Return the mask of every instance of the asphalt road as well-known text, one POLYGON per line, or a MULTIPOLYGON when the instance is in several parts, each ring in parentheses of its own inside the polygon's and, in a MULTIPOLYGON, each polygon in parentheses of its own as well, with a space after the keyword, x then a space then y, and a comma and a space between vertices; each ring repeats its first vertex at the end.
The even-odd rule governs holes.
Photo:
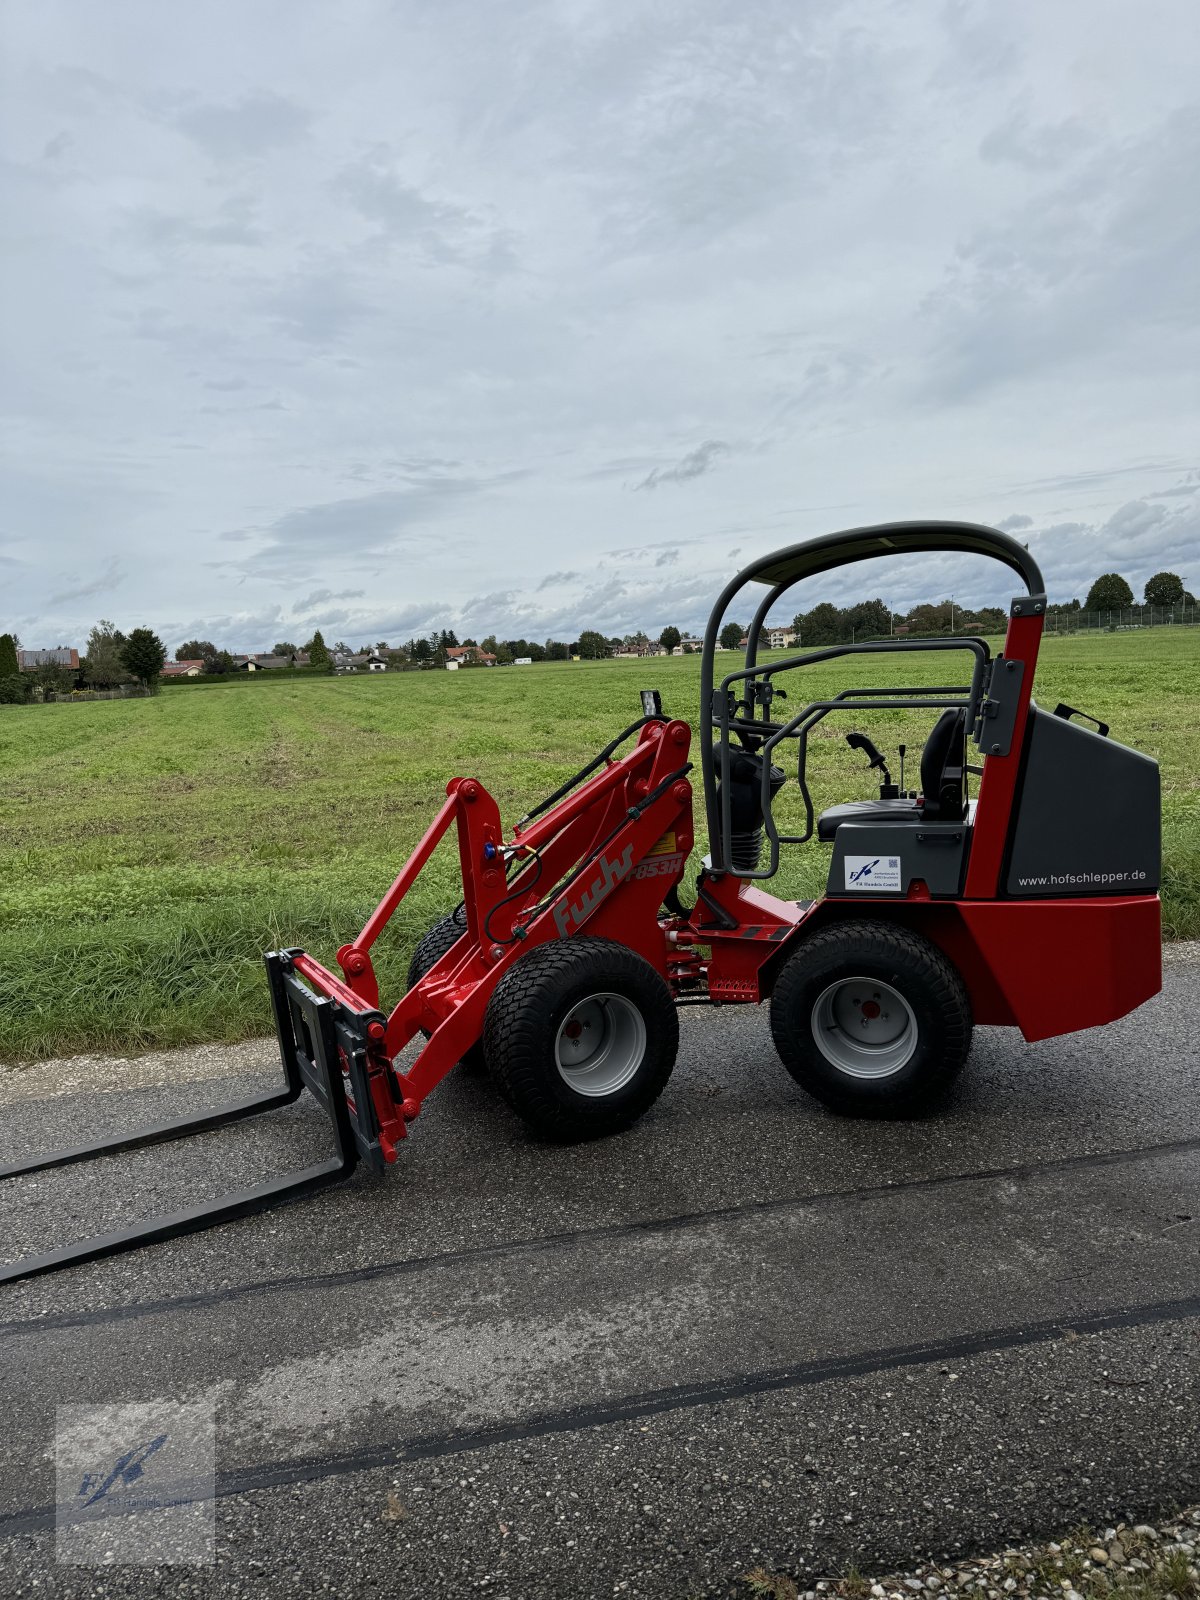
MULTIPOLYGON (((432 1097, 394 1171, 204 1234, 0 1290, 0 1365, 7 1416, 0 1466, 0 1592, 73 1594, 390 1592, 402 1595, 747 1595, 738 1575, 757 1565, 804 1575, 995 1545, 1085 1520, 1134 1519, 1200 1495, 1200 1056, 1195 1022, 1200 946, 1170 951, 1164 995, 1118 1025, 1030 1047, 1004 1030, 982 1030, 955 1099, 922 1122, 875 1124, 839 1120, 799 1093, 774 1057, 763 1011, 683 1012, 680 1063, 660 1106, 626 1137, 568 1150, 538 1146, 483 1081, 456 1074, 432 1097), (113 1458, 161 1402, 216 1419, 215 1565, 79 1567, 55 1561, 57 1407, 119 1403, 125 1430, 103 1441, 113 1458)), ((0 1186, 6 1259, 318 1160, 324 1148, 321 1112, 308 1099, 259 1123, 0 1186)), ((275 1068, 270 1044, 142 1058, 55 1063, 0 1078, 0 1161, 190 1110, 263 1086, 275 1068)))

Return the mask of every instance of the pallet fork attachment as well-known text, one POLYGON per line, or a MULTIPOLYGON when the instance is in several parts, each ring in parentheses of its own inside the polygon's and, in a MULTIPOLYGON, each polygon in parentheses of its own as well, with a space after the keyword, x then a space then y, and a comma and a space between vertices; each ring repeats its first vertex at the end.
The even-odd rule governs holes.
POLYGON ((80 1163, 222 1127, 292 1103, 307 1086, 329 1115, 335 1152, 325 1160, 300 1171, 169 1214, 148 1218, 125 1228, 0 1266, 0 1284, 31 1278, 65 1267, 125 1252, 150 1243, 176 1238, 265 1210, 345 1181, 363 1160, 380 1171, 383 1163, 367 1076, 366 1028, 382 1019, 365 1012, 351 1012, 332 998, 316 996, 297 976, 293 968, 294 951, 280 951, 265 957, 282 1061, 283 1083, 276 1089, 192 1116, 160 1123, 92 1144, 57 1151, 22 1163, 0 1166, 0 1180, 80 1163))

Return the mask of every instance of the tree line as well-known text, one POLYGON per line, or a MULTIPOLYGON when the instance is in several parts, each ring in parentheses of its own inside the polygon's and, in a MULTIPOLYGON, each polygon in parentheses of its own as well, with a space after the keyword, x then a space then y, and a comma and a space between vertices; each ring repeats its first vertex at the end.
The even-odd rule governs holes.
MULTIPOLYGON (((459 640, 452 629, 437 630, 394 647, 381 640, 355 651, 342 640, 328 647, 319 629, 301 648, 288 640, 277 642, 270 653, 294 665, 305 656, 309 672, 333 672, 338 658, 358 654, 375 654, 397 669, 434 669, 446 666, 450 651, 461 648, 489 656, 502 666, 523 658, 533 662, 607 658, 620 651, 682 648, 686 653, 697 647, 674 626, 666 626, 654 642, 642 631, 617 637, 588 628, 573 641, 484 638, 459 640)), ((812 647, 885 637, 900 632, 913 636, 1004 631, 1008 614, 1001 607, 958 607, 952 599, 918 604, 901 614, 877 597, 840 608, 827 601, 796 614, 791 625, 797 646, 812 647)), ((127 635, 103 618, 91 629, 78 675, 89 689, 108 690, 132 683, 153 692, 168 655, 162 640, 150 627, 136 627, 127 635)), ((35 690, 66 693, 76 687, 76 674, 62 663, 45 663, 32 672, 19 671, 17 636, 0 633, 0 703, 20 703, 35 690)), ((1135 605, 1132 587, 1123 575, 1113 572, 1098 576, 1084 598, 1049 606, 1049 611, 1118 613, 1135 605)), ((1179 574, 1161 570, 1145 581, 1143 605, 1166 610, 1197 605, 1179 574)), ((177 647, 175 660, 199 660, 206 675, 223 675, 237 670, 233 655, 207 640, 191 639, 177 647)), ((732 620, 720 630, 722 649, 737 649, 747 630, 732 620)), ((461 665, 478 665, 478 657, 464 656, 461 665)))

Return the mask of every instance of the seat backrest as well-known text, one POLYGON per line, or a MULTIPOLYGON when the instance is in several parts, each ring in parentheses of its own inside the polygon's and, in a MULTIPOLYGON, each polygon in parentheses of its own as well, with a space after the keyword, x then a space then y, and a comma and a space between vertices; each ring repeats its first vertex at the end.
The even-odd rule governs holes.
POLYGON ((965 813, 964 776, 966 714, 963 709, 947 708, 942 713, 925 742, 920 763, 921 785, 924 797, 923 815, 931 820, 936 817, 949 821, 961 819, 965 813))

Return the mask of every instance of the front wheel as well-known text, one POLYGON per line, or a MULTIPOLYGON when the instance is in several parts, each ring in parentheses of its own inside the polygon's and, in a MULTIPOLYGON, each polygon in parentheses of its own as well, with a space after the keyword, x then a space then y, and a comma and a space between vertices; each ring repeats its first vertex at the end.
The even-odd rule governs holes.
POLYGON ((880 921, 836 923, 802 942, 790 957, 777 978, 770 1009, 772 1035, 786 1069, 803 1089, 840 1113, 899 1117, 920 1111, 945 1092, 966 1061, 973 1031, 969 999, 958 971, 934 944, 906 929, 880 921))
MULTIPOLYGON (((407 988, 410 992, 420 980, 454 946, 467 930, 465 911, 461 906, 431 926, 422 937, 415 948, 410 961, 407 978, 407 988)), ((481 1043, 477 1040, 467 1050, 461 1059, 461 1066, 471 1073, 482 1072, 484 1065, 481 1043)))
POLYGON ((541 944, 522 956, 502 978, 488 1004, 482 1041, 487 1065, 506 1099, 530 1126, 541 1136, 566 1143, 620 1131, 632 1124, 658 1098, 670 1077, 678 1047, 678 1018, 668 984, 648 962, 627 947, 599 938, 575 938, 541 944))

